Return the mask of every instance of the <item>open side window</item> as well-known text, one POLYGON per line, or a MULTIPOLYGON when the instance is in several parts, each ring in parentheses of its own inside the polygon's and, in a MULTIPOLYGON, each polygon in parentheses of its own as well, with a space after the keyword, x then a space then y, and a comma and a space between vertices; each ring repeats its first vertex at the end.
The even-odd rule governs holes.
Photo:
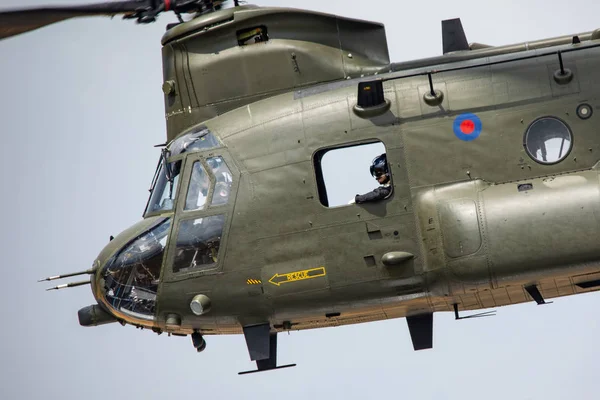
MULTIPOLYGON (((378 141, 368 143, 352 144, 323 149, 316 152, 313 159, 320 202, 327 207, 335 207, 352 204, 357 194, 364 194, 372 191, 382 185, 371 174, 371 167, 374 160, 386 152, 384 144, 378 141)), ((390 183, 391 181, 391 170, 390 172, 390 183)))

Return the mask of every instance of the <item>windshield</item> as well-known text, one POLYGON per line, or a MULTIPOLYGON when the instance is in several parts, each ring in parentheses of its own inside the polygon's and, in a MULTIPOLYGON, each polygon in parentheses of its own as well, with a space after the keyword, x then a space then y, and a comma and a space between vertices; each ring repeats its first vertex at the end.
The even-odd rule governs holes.
POLYGON ((166 219, 122 248, 104 267, 102 272, 104 295, 109 305, 116 310, 135 317, 150 320, 154 319, 156 308, 156 299, 164 250, 166 246, 170 225, 170 219, 166 219))
POLYGON ((166 164, 165 162, 160 163, 152 187, 149 201, 147 206, 146 213, 150 213, 160 211, 167 211, 172 210, 174 206, 174 202, 181 171, 182 160, 177 161, 166 164), (165 169, 165 165, 169 166, 165 169))
POLYGON ((168 163, 167 160, 183 153, 197 152, 222 146, 217 138, 204 126, 200 126, 193 131, 182 136, 172 141, 167 148, 162 151, 160 160, 152 182, 150 197, 146 208, 145 215, 156 212, 169 211, 173 210, 175 202, 175 198, 180 176, 182 162, 181 160, 168 163))

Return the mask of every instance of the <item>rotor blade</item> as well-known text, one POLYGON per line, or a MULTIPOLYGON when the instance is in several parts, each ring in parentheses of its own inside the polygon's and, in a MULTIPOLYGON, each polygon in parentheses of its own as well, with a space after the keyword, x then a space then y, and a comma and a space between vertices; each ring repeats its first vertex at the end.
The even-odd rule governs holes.
POLYGON ((44 7, 18 10, 4 11, 0 11, 0 39, 2 39, 40 28, 47 25, 57 22, 76 17, 89 16, 113 16, 119 14, 126 14, 133 13, 138 10, 148 7, 148 1, 137 1, 129 0, 131 1, 109 2, 78 6, 44 7))

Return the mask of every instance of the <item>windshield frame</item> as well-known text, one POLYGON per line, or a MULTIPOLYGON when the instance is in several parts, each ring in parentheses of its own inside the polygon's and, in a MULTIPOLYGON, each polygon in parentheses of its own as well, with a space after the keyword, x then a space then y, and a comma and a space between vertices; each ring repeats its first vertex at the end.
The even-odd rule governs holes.
MULTIPOLYGON (((182 186, 182 179, 185 179, 186 165, 186 154, 183 153, 173 157, 167 157, 165 161, 169 164, 179 161, 181 161, 180 171, 177 177, 178 181, 172 195, 173 205, 170 209, 158 209, 153 211, 149 211, 150 204, 156 190, 160 189, 157 185, 161 178, 161 171, 165 175, 163 156, 161 152, 149 192, 148 199, 142 216, 145 218, 165 214, 170 214, 174 213, 177 206, 177 202, 182 186)), ((168 178, 164 184, 169 184, 168 178)))
POLYGON ((211 275, 220 273, 225 263, 225 255, 229 241, 228 237, 239 186, 240 186, 240 170, 226 147, 200 152, 195 152, 187 154, 183 184, 181 186, 174 219, 168 253, 165 263, 163 282, 174 282, 199 276, 211 275), (225 220, 222 229, 216 264, 208 268, 194 268, 176 272, 173 271, 174 260, 177 253, 176 238, 179 234, 182 222, 186 220, 211 217, 223 214, 225 220), (188 191, 195 162, 200 162, 210 179, 210 190, 207 194, 206 204, 203 208, 194 210, 184 210, 188 191), (206 161, 213 157, 221 157, 228 169, 232 179, 227 202, 223 204, 213 205, 212 201, 215 192, 217 180, 212 167, 206 161))
MULTIPOLYGON (((183 131, 167 144, 161 151, 160 157, 151 182, 150 192, 142 215, 143 218, 166 214, 171 214, 175 213, 178 207, 179 197, 185 195, 182 191, 183 186, 187 187, 190 179, 186 166, 187 155, 211 152, 222 148, 226 148, 218 136, 204 124, 199 124, 183 131), (169 181, 166 170, 167 165, 181 160, 181 164, 175 189, 172 195, 173 206, 168 209, 157 209, 149 212, 154 195, 158 185, 163 174, 167 180, 166 185, 169 181), (208 141, 208 147, 195 148, 192 144, 206 137, 208 141), (190 137, 191 141, 184 145, 186 137, 190 137), (179 152, 172 156, 174 150, 179 152), (187 151, 188 145, 193 147, 187 151)), ((211 191, 213 188, 213 174, 209 170, 209 176, 211 176, 211 191)), ((161 185, 163 193, 165 186, 161 185)), ((211 192, 210 197, 212 200, 212 192, 211 192)))

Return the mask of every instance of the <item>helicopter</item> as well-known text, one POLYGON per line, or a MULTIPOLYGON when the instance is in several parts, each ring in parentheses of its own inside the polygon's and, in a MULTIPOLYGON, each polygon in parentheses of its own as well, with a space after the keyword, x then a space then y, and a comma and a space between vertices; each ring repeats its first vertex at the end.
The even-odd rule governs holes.
MULTIPOLYGON (((249 82, 242 94, 217 92, 225 98, 193 99, 186 79, 193 83, 196 75, 167 65, 164 85, 168 143, 162 152, 145 221, 113 239, 88 273, 94 276, 92 287, 100 303, 80 312, 84 326, 116 321, 143 326, 162 332, 191 335, 197 350, 205 348, 203 335, 243 332, 259 371, 276 368, 276 332, 394 317, 406 317, 415 349, 431 348, 433 312, 459 312, 532 300, 542 305, 549 298, 597 289, 595 233, 596 138, 587 133, 595 115, 593 84, 593 57, 598 36, 595 32, 503 48, 468 45, 457 21, 448 22, 444 31, 445 56, 395 65, 385 59, 384 39, 376 24, 335 19, 349 25, 350 47, 368 32, 374 41, 352 49, 341 59, 350 71, 336 77, 324 67, 331 61, 323 51, 317 61, 309 58, 318 51, 285 50, 290 57, 272 57, 271 66, 279 60, 290 68, 293 86, 263 91, 266 84, 290 84, 283 76, 249 82), (330 207, 332 195, 323 184, 322 166, 329 151, 378 142, 385 144, 394 194, 381 202, 330 207), (441 141, 451 163, 447 171, 438 171, 417 158, 441 141), (189 210, 185 186, 191 187, 196 174, 204 174, 207 190, 201 210, 189 210), (200 249, 182 234, 186 222, 221 232, 200 249), (557 227, 581 235, 582 243, 556 243, 552 237, 532 237, 531 225, 549 233, 557 227), (286 220, 275 236, 261 236, 261 221, 286 220), (168 256, 154 271, 146 270, 148 260, 135 264, 146 251, 152 257, 168 256), (275 134, 276 130, 291 131, 290 144, 275 134), (557 204, 574 207, 564 215, 554 208, 557 204), (455 154, 470 155, 471 162, 451 157, 455 154), (555 133, 547 140, 544 126, 551 126, 555 133), (127 286, 129 298, 114 295, 127 286), (235 322, 225 313, 235 308, 235 322), (293 74, 307 75, 308 84, 293 74), (184 303, 177 294, 186 291, 184 303), (495 132, 502 142, 492 142, 495 132), (266 203, 270 195, 280 200, 266 203), (559 147, 545 143, 559 140, 559 147), (513 204, 514 215, 505 209, 513 204)), ((280 40, 277 36, 278 11, 242 7, 203 15, 170 29, 164 37, 187 48, 187 36, 235 34, 235 49, 245 53, 242 62, 280 40), (236 27, 237 14, 259 14, 256 19, 236 27)), ((227 49, 210 40, 211 55, 229 57, 227 49)), ((298 18, 323 18, 325 32, 329 17, 299 14, 298 18)), ((200 75, 210 75, 211 70, 198 60, 200 75)), ((259 53, 258 62, 265 62, 265 54, 259 53)), ((221 90, 227 85, 215 79, 221 90)), ((164 56, 175 63, 176 55, 164 56)), ((240 82, 228 88, 240 89, 240 82)))

